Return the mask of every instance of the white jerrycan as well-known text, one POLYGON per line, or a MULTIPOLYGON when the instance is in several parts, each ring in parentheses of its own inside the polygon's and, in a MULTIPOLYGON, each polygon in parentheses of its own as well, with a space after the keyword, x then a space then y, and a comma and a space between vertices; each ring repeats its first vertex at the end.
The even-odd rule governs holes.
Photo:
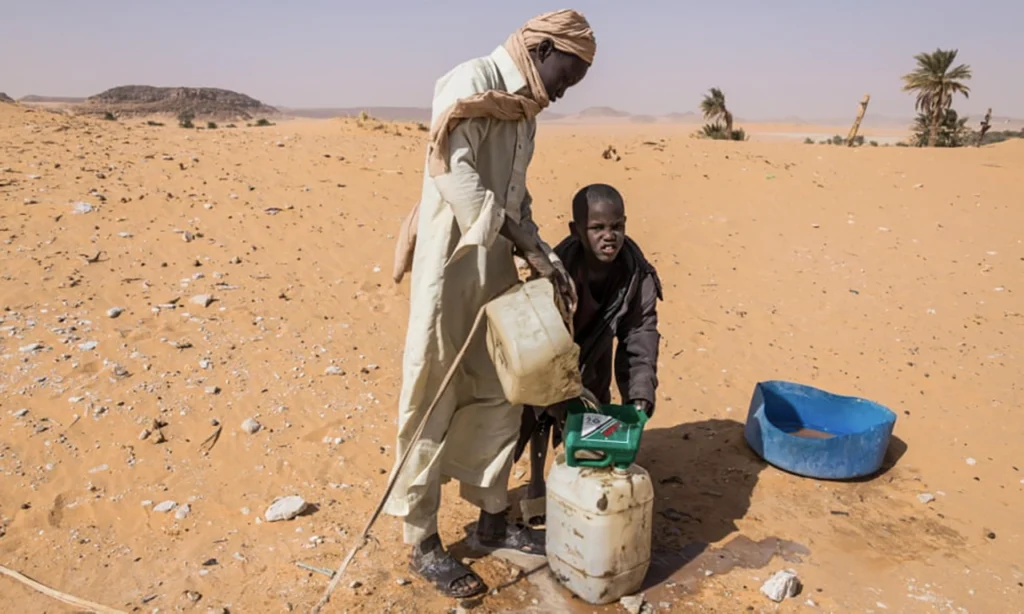
POLYGON ((579 396, 583 392, 579 364, 579 350, 566 326, 556 301, 553 284, 548 279, 538 279, 517 285, 504 294, 494 299, 486 306, 487 332, 487 347, 506 397, 510 403, 546 406, 579 396))
POLYGON ((604 468, 568 467, 563 453, 557 456, 548 476, 546 502, 546 548, 549 567, 557 579, 572 592, 590 604, 602 606, 639 591, 650 565, 654 491, 650 475, 641 467, 633 463, 628 469, 613 467, 604 468))

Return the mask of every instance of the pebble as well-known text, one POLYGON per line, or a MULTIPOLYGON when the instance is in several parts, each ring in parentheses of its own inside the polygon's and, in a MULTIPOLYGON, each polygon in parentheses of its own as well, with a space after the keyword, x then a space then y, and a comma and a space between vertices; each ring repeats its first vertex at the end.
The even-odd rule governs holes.
POLYGON ((120 316, 124 311, 124 309, 120 307, 111 307, 106 313, 108 318, 114 319, 120 316))
POLYGON ((973 457, 968 457, 966 460, 966 464, 970 466, 973 466, 977 463, 976 459, 972 458, 973 457))
POLYGON ((409 579, 403 578, 397 578, 396 583, 400 586, 406 586, 410 584, 411 583, 409 579))
POLYGON ((75 214, 86 214, 91 213, 94 209, 93 205, 83 201, 74 203, 72 213, 75 214))
POLYGON ((326 368, 324 372, 325 375, 344 375, 344 371, 339 367, 335 365, 331 365, 326 368))
POLYGON ((13 414, 15 418, 21 418, 25 416, 29 413, 28 409, 22 408, 24 409, 20 409, 13 414))
POLYGON ((88 341, 79 344, 78 346, 79 350, 84 351, 89 351, 94 350, 98 346, 98 342, 94 341, 88 341))
POLYGON ((26 345, 19 348, 19 352, 26 353, 33 352, 42 349, 44 346, 40 343, 33 343, 26 345))
POLYGON ((206 394, 214 395, 219 394, 221 390, 218 386, 208 386, 204 389, 206 394))
POLYGON ((350 590, 351 589, 357 589, 361 587, 363 583, 357 580, 353 580, 349 585, 350 590))
POLYGON ((794 570, 783 570, 776 573, 765 582, 760 588, 760 592, 776 603, 781 602, 785 599, 794 597, 800 593, 802 585, 794 570))
POLYGON ((197 305, 204 307, 208 307, 213 301, 213 296, 206 294, 202 294, 191 297, 191 303, 197 305))
POLYGON ((262 427, 254 418, 249 418, 242 422, 241 429, 251 435, 259 431, 262 427))
POLYGON ((293 519, 307 509, 308 505, 302 497, 295 495, 275 499, 267 509, 264 514, 264 519, 268 522, 272 522, 293 519))
POLYGON ((924 504, 928 504, 935 501, 936 497, 930 493, 923 493, 918 495, 919 501, 924 504))
POLYGON ((177 506, 176 502, 170 500, 166 500, 154 506, 153 509, 154 512, 162 513, 166 513, 171 511, 177 506))
POLYGON ((634 595, 622 597, 619 602, 623 609, 630 614, 640 614, 651 609, 649 607, 645 608, 648 604, 645 601, 644 594, 637 594, 639 595, 634 595))
POLYGON ((176 519, 183 520, 188 517, 191 511, 190 504, 184 504, 176 509, 175 514, 176 519))

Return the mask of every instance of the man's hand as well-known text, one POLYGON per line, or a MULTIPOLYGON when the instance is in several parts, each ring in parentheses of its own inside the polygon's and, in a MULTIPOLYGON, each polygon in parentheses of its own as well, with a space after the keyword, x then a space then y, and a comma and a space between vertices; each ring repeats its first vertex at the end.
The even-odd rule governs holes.
POLYGON ((635 400, 631 402, 637 409, 645 413, 648 417, 648 418, 652 417, 653 411, 653 405, 649 401, 643 400, 635 400))
POLYGON ((573 279, 566 269, 561 261, 553 263, 556 273, 554 281, 557 289, 565 302, 570 314, 575 314, 578 304, 578 296, 573 279))

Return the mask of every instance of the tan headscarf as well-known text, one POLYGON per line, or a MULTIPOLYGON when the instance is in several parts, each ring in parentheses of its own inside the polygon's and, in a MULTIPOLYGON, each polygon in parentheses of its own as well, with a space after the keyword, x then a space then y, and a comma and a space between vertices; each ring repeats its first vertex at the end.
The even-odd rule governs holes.
MULTIPOLYGON (((432 125, 427 150, 427 170, 432 178, 449 172, 449 133, 461 120, 486 117, 509 121, 533 118, 549 105, 547 93, 529 52, 544 40, 550 39, 556 49, 577 56, 589 64, 593 63, 596 47, 593 31, 583 15, 570 8, 536 16, 507 38, 504 45, 516 66, 527 82, 529 92, 527 96, 496 90, 490 90, 457 101, 442 113, 432 125)), ((418 221, 418 202, 402 224, 396 248, 393 278, 397 284, 411 268, 418 221)))

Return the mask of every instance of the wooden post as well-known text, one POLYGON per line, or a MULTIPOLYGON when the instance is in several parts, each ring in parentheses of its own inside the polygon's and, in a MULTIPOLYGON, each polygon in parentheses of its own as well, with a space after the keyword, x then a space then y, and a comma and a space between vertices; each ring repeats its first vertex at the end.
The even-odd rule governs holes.
POLYGON ((846 141, 846 145, 852 147, 853 145, 870 99, 870 94, 866 94, 859 104, 858 113, 849 133, 846 141))
POLYGON ((990 124, 992 109, 988 108, 985 116, 983 120, 980 125, 981 127, 977 144, 977 148, 981 146, 985 135, 989 130, 991 126, 990 124))

